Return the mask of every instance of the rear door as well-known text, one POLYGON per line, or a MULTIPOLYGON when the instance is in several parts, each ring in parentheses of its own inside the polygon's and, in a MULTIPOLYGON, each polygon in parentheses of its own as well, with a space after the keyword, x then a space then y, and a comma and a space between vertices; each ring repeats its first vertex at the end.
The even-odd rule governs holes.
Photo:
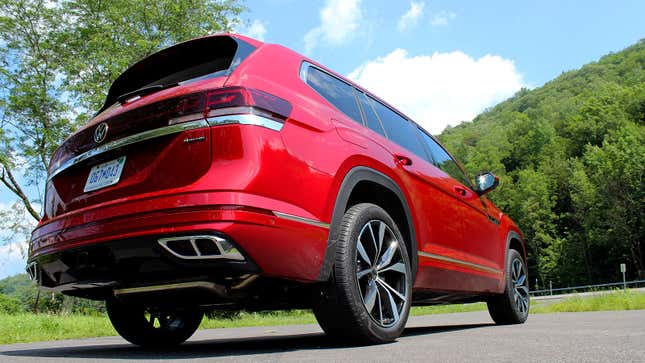
MULTIPOLYGON (((416 218, 416 231, 418 242, 417 250, 426 251, 431 245, 436 247, 457 246, 462 242, 463 230, 461 212, 452 200, 452 196, 446 193, 445 189, 449 188, 447 182, 438 170, 432 166, 430 156, 425 149, 418 136, 416 126, 383 104, 368 97, 368 102, 372 105, 382 124, 387 137, 395 143, 393 151, 394 157, 400 159, 398 166, 410 198, 409 202, 413 214, 416 218)), ((419 281, 423 286, 428 282, 419 281)))

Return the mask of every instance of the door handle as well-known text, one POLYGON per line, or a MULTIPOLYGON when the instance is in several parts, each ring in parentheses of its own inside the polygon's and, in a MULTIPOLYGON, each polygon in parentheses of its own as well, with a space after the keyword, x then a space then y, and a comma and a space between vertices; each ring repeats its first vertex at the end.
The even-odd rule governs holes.
POLYGON ((395 162, 396 164, 400 166, 408 166, 412 165, 412 161, 409 157, 402 155, 397 155, 399 154, 395 155, 394 154, 395 162))
POLYGON ((462 197, 464 197, 468 196, 468 191, 463 187, 456 185, 457 186, 453 186, 453 189, 456 193, 462 197))

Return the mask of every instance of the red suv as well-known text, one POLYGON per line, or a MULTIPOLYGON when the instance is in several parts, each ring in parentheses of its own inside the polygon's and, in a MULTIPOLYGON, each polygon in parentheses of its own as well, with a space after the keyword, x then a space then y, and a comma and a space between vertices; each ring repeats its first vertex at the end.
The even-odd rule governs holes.
POLYGON ((311 60, 284 47, 228 34, 196 39, 169 47, 136 63, 114 81, 98 114, 57 149, 49 167, 43 219, 32 234, 27 271, 41 286, 73 296, 106 301, 108 315, 119 334, 132 343, 144 346, 178 344, 192 336, 206 310, 244 309, 252 311, 278 309, 311 308, 324 331, 332 336, 370 343, 393 341, 403 332, 411 306, 463 302, 486 301, 494 321, 504 324, 525 322, 530 307, 524 242, 518 227, 483 195, 497 187, 498 179, 491 173, 476 175, 474 185, 457 162, 427 131, 375 95, 311 60))

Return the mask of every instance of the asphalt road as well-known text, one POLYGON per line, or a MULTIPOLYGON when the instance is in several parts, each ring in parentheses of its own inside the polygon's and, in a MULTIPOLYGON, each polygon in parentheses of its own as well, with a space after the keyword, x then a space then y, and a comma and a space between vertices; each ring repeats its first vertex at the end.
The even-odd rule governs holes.
POLYGON ((284 361, 405 362, 409 361, 430 362, 506 362, 645 362, 645 310, 633 311, 545 314, 531 315, 526 324, 517 326, 495 326, 485 312, 438 315, 411 318, 403 335, 396 343, 374 346, 346 346, 330 343, 315 325, 201 330, 185 344, 177 348, 160 351, 145 350, 129 345, 119 337, 114 337, 0 346, 0 362, 97 361, 158 361, 162 359, 181 361, 249 361, 265 362, 284 361))

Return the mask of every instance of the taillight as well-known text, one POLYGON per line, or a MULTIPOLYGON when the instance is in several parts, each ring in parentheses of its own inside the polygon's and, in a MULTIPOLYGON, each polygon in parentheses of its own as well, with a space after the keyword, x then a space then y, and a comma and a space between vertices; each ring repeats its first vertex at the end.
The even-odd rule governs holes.
POLYGON ((186 96, 187 101, 178 103, 176 111, 178 117, 173 117, 169 123, 174 124, 205 118, 212 124, 239 123, 245 123, 266 126, 273 129, 281 129, 274 123, 283 123, 285 119, 289 117, 292 107, 289 102, 281 98, 259 90, 240 87, 229 87, 186 96), (202 112, 196 113, 198 109, 202 112))
POLYGON ((291 104, 287 101, 281 98, 259 90, 239 87, 233 87, 215 90, 208 92, 206 104, 206 112, 207 117, 222 114, 222 112, 213 112, 211 111, 224 108, 247 107, 252 107, 270 113, 272 117, 278 118, 283 120, 287 118, 291 112, 292 108, 291 104))
POLYGON ((211 91, 207 93, 206 110, 206 116, 208 116, 209 112, 214 109, 235 107, 250 106, 252 102, 245 88, 227 88, 211 91))
POLYGON ((283 99, 268 93, 259 90, 253 89, 249 89, 249 93, 250 93, 256 107, 272 112, 276 116, 280 118, 286 119, 290 114, 292 110, 291 104, 287 101, 283 99))
POLYGON ((173 109, 169 110, 171 117, 169 121, 169 125, 202 119, 203 119, 205 113, 204 102, 205 97, 203 93, 197 93, 184 96, 178 97, 173 105, 173 109))

